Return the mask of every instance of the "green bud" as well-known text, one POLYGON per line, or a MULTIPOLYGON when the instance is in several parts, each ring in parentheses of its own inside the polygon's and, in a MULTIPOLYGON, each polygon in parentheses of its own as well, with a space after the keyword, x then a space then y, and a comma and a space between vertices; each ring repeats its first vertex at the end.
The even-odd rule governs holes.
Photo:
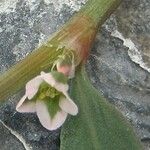
POLYGON ((68 79, 63 73, 55 71, 52 71, 51 73, 55 79, 57 81, 61 83, 66 84, 68 80, 68 79))

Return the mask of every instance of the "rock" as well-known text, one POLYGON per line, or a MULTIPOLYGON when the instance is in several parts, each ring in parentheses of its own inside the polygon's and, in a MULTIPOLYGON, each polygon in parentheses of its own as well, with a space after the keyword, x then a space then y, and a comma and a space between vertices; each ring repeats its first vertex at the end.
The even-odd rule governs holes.
POLYGON ((10 132, 5 126, 4 127, 2 123, 0 123, 0 140, 1 138, 0 142, 1 148, 3 150, 8 150, 9 147, 9 150, 14 150, 18 149, 21 150, 25 150, 24 146, 20 142, 14 135, 13 136, 11 132, 10 134, 10 132))
POLYGON ((149 102, 150 98, 149 92, 149 88, 147 87, 149 78, 150 77, 149 73, 141 68, 136 64, 132 61, 128 55, 127 48, 123 46, 123 42, 119 39, 112 37, 103 27, 100 34, 97 35, 97 38, 91 53, 87 66, 88 73, 93 84, 105 97, 119 109, 122 113, 133 125, 137 133, 142 140, 150 138, 150 134, 149 130, 150 124, 150 106, 149 102))
MULTIPOLYGON (((9 100, 11 101, 6 102, 2 107, 1 105, 0 114, 0 119, 2 120, 3 124, 1 124, 2 127, 6 126, 10 128, 12 130, 16 132, 16 134, 20 135, 20 136, 25 142, 27 146, 28 144, 29 149, 26 150, 28 150, 32 149, 33 150, 59 150, 59 148, 60 140, 59 142, 60 129, 57 130, 52 132, 47 130, 44 128, 43 128, 35 114, 24 114, 16 112, 15 108, 16 106, 16 100, 20 99, 20 94, 14 96, 9 100)), ((15 148, 11 150, 16 150, 15 148)), ((19 150, 22 148, 18 148, 19 150)))
POLYGON ((150 72, 150 53, 149 49, 150 33, 150 14, 149 10, 150 6, 149 0, 140 1, 140 0, 134 1, 136 0, 125 0, 116 12, 116 15, 109 20, 107 25, 107 29, 112 32, 114 32, 117 30, 124 36, 124 40, 128 40, 126 44, 130 44, 130 48, 129 47, 128 53, 132 60, 141 66, 141 67, 150 72), (115 27, 114 25, 115 23, 115 27), (131 42, 132 40, 132 44, 131 42))
MULTIPOLYGON (((148 51, 150 46, 149 42, 150 36, 150 15, 149 11, 150 5, 150 0, 139 1, 141 0, 124 0, 124 1, 115 13, 111 16, 99 31, 91 52, 87 65, 87 71, 91 81, 96 88, 118 109, 122 112, 122 113, 131 123, 135 130, 135 131, 145 146, 145 150, 149 150, 150 146, 150 72, 150 52, 148 51)), ((6 0, 0 1, 0 49, 0 72, 2 73, 27 55, 37 47, 68 20, 87 0, 66 0, 62 1, 48 0, 6 0)), ((48 131, 41 126, 36 115, 32 114, 21 114, 15 111, 16 104, 23 94, 23 91, 13 96, 4 104, 0 108, 0 117, 1 121, 0 130, 0 137, 4 134, 4 138, 0 140, 0 142, 4 150, 9 150, 10 146, 14 150, 18 149, 21 150, 25 149, 40 150, 58 150, 60 142, 59 136, 60 134, 60 129, 53 132, 48 131), (9 142, 4 145, 3 143, 7 140, 10 136, 9 142), (18 140, 17 135, 22 138, 22 142, 18 140), (8 144, 14 143, 12 147, 8 144)))
POLYGON ((106 98, 118 108, 122 113, 132 124, 138 135, 143 143, 146 143, 145 149, 149 150, 150 146, 150 83, 150 79, 149 58, 150 54, 149 49, 150 44, 148 43, 150 35, 150 27, 149 20, 150 14, 149 12, 150 2, 145 0, 144 2, 132 0, 132 1, 125 0, 114 14, 106 22, 103 27, 99 32, 96 39, 94 46, 93 46, 87 68, 89 75, 94 86, 102 92, 106 98), (148 59, 143 59, 146 57, 148 59))

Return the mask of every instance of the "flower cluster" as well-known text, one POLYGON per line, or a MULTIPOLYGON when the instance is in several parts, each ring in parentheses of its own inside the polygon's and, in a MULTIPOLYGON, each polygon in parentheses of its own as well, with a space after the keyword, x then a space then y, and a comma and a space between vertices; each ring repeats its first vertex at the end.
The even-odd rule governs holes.
POLYGON ((36 112, 39 119, 41 123, 46 129, 50 130, 54 130, 58 128, 64 123, 66 119, 68 114, 75 115, 77 115, 78 111, 78 108, 68 94, 68 89, 69 87, 67 83, 68 79, 73 77, 74 73, 74 65, 69 64, 65 63, 67 62, 66 60, 64 64, 64 60, 61 56, 61 60, 57 61, 56 68, 57 66, 57 70, 46 73, 42 71, 40 75, 37 76, 31 80, 26 84, 26 90, 25 94, 21 99, 17 105, 15 109, 19 112, 32 112, 30 113, 36 112))

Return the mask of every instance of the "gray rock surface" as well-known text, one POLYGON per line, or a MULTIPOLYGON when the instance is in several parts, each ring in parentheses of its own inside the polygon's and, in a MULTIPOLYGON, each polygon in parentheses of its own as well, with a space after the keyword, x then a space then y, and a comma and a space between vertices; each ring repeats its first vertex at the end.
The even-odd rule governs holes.
POLYGON ((18 139, 19 138, 17 138, 11 133, 9 129, 7 129, 1 122, 0 125, 0 140, 1 138, 0 143, 1 147, 0 145, 1 150, 8 150, 9 147, 9 150, 19 149, 20 150, 25 150, 24 146, 22 144, 18 139), (12 146, 13 144, 13 148, 12 146))
MULTIPOLYGON (((145 150, 150 150, 150 68, 150 54, 149 50, 150 30, 150 0, 125 0, 114 14, 107 21, 100 30, 91 51, 87 66, 87 70, 92 83, 110 102, 114 104, 131 123, 134 127, 135 131, 145 146, 145 150)), ((30 53, 34 48, 38 46, 71 17, 76 10, 77 12, 86 1, 78 0, 65 0, 61 1, 49 0, 0 0, 0 72, 3 72, 30 53)), ((13 96, 0 108, 0 117, 1 121, 0 126, 0 138, 0 145, 3 145, 2 150, 21 150, 25 149, 30 150, 55 150, 59 149, 59 139, 60 129, 56 131, 51 132, 43 128, 34 114, 20 114, 15 111, 15 106, 17 102, 23 94, 23 91, 13 96), (11 143, 15 143, 12 146, 11 143)))
MULTIPOLYGON (((21 150, 22 150, 20 146, 24 145, 23 146, 24 149, 29 150, 59 150, 60 141, 59 138, 60 133, 60 129, 59 129, 56 131, 51 132, 43 128, 35 114, 23 114, 16 112, 15 108, 16 106, 16 100, 20 99, 22 94, 20 92, 18 95, 14 95, 11 99, 2 106, 1 105, 0 114, 1 123, 0 126, 1 126, 0 131, 0 136, 2 136, 4 141, 7 140, 8 136, 7 133, 8 135, 7 130, 6 133, 7 137, 3 136, 8 127, 10 130, 14 131, 13 135, 20 140, 20 144, 20 145, 16 145, 15 144, 11 146, 11 150, 16 150, 16 149, 21 150), (5 128, 5 130, 1 130, 1 128, 5 128)), ((9 143, 7 147, 7 144, 4 148, 7 150, 10 150, 10 148, 9 143)), ((9 139, 11 143, 15 140, 10 135, 10 139, 9 139)), ((1 146, 0 148, 1 150, 1 146)))

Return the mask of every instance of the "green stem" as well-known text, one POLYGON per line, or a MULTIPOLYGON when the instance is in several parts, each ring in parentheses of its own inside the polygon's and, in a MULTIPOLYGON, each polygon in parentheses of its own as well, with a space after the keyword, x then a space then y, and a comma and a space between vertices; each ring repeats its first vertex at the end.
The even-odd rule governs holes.
POLYGON ((32 78, 39 74, 41 70, 45 70, 49 68, 47 67, 50 67, 50 61, 54 61, 61 53, 61 52, 43 45, 32 53, 32 54, 29 55, 24 59, 14 66, 12 67, 6 72, 0 76, 0 100, 2 101, 9 96, 10 96, 19 90, 32 78), (49 56, 51 55, 52 57, 49 56))
POLYGON ((91 17, 95 23, 99 24, 97 25, 102 25, 106 19, 110 16, 113 11, 118 7, 122 0, 89 0, 85 6, 79 13, 83 14, 82 15, 86 14, 84 15, 91 17))
MULTIPOLYGON (((27 82, 38 74, 40 73, 40 71, 48 69, 51 66, 47 65, 50 61, 54 62, 61 53, 61 51, 56 51, 57 47, 61 41, 57 40, 66 37, 64 38, 69 37, 69 33, 66 34, 65 31, 72 25, 71 22, 72 19, 70 19, 69 23, 65 26, 52 38, 45 44, 43 45, 25 58, 6 72, 0 76, 0 99, 1 101, 18 91, 25 86, 26 82, 27 82), (55 47, 48 46, 49 44, 56 45, 55 47), (60 31, 64 30, 63 31, 63 32, 60 31)), ((80 17, 85 16, 89 17, 93 23, 96 26, 103 23, 118 5, 121 0, 89 0, 85 6, 81 9, 77 15, 79 14, 80 17)), ((79 40, 82 41, 82 39, 79 40)))

